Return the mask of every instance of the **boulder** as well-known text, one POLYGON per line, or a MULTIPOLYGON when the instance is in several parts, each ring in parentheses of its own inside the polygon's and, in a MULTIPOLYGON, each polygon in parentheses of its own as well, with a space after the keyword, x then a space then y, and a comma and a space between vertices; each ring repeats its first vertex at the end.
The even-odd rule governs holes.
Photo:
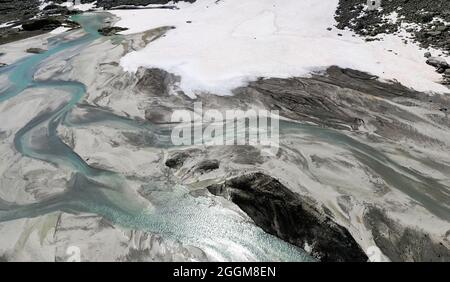
POLYGON ((190 156, 189 153, 185 152, 177 152, 171 156, 166 160, 165 165, 170 168, 175 169, 180 168, 189 157, 190 156))
POLYGON ((426 62, 427 64, 437 68, 437 69, 441 68, 446 69, 450 68, 450 66, 445 59, 438 57, 429 57, 426 62))
POLYGON ((29 48, 25 51, 28 53, 36 54, 40 54, 45 52, 48 51, 40 48, 29 48))

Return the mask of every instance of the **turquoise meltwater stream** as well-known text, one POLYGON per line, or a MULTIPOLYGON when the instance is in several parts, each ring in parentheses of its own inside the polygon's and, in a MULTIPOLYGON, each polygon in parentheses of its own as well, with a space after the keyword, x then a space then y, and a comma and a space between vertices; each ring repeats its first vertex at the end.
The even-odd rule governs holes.
MULTIPOLYGON (((67 127, 76 126, 78 121, 71 119, 70 112, 83 98, 86 92, 86 86, 76 81, 45 80, 41 81, 34 80, 34 75, 49 59, 68 50, 79 53, 101 38, 97 31, 102 26, 107 13, 89 13, 73 17, 84 27, 85 35, 75 39, 67 40, 57 37, 50 39, 48 52, 30 56, 0 70, 0 75, 8 78, 6 85, 0 85, 0 103, 4 103, 27 91, 39 90, 51 95, 57 90, 69 94, 70 99, 53 110, 49 110, 36 116, 15 134, 14 148, 25 157, 49 163, 72 172, 72 177, 65 192, 37 203, 26 205, 17 205, 0 200, 0 222, 40 216, 55 212, 84 213, 94 213, 102 216, 122 227, 146 231, 201 248, 221 260, 234 261, 246 259, 264 261, 311 261, 310 257, 302 250, 264 232, 241 214, 224 206, 225 204, 214 197, 192 196, 187 188, 165 181, 149 177, 142 189, 153 198, 151 209, 135 199, 127 186, 126 176, 113 172, 89 166, 83 159, 60 139, 56 131, 62 123, 67 127)), ((356 158, 358 162, 374 171, 390 185, 412 198, 433 214, 442 219, 450 220, 448 187, 411 169, 398 164, 378 150, 338 131, 317 126, 282 121, 280 125, 280 140, 282 144, 284 138, 309 137, 318 142, 340 147, 356 158)), ((83 121, 82 126, 94 126, 106 122, 124 125, 133 130, 161 136, 150 147, 163 149, 172 146, 168 137, 171 131, 148 123, 139 123, 133 120, 117 116, 104 110, 92 108, 97 111, 95 116, 83 121)))
MULTIPOLYGON (((59 211, 77 213, 82 212, 98 214, 125 228, 137 229, 159 234, 167 238, 198 247, 220 259, 232 261, 247 259, 265 261, 310 261, 309 256, 302 250, 266 233, 240 214, 225 207, 214 198, 191 196, 188 189, 181 186, 149 180, 145 188, 157 200, 152 209, 143 206, 128 193, 124 176, 108 171, 89 166, 84 160, 58 137, 57 128, 62 123, 71 124, 66 118, 70 113, 71 109, 79 103, 86 93, 86 87, 81 83, 74 81, 45 80, 41 81, 34 80, 34 75, 46 60, 69 49, 81 51, 101 37, 97 31, 103 24, 106 14, 100 13, 88 13, 72 18, 82 25, 86 35, 76 39, 64 40, 51 39, 48 51, 25 58, 1 70, 0 75, 8 75, 8 84, 0 94, 0 104, 26 91, 31 91, 35 89, 51 91, 57 89, 70 94, 70 100, 55 110, 43 113, 34 118, 16 133, 14 140, 14 146, 23 156, 54 164, 58 167, 63 167, 72 171, 73 175, 66 193, 28 205, 10 204, 6 206, 0 205, 0 222, 23 218, 35 217, 59 211), (35 134, 41 134, 37 144, 35 134)), ((152 125, 139 124, 130 120, 117 118, 110 121, 127 123, 139 130, 153 130, 152 125)), ((170 144, 161 144, 165 146, 170 147, 170 144)))

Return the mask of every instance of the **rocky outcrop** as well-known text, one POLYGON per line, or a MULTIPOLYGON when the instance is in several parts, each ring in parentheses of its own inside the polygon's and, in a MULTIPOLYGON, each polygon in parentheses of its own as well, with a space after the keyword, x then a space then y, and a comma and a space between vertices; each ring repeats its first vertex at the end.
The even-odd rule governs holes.
POLYGON ((99 33, 104 36, 111 36, 116 34, 122 31, 128 30, 128 28, 126 28, 114 26, 115 27, 105 27, 101 29, 98 30, 99 33))
POLYGON ((166 160, 165 165, 170 168, 176 169, 182 166, 184 163, 189 157, 190 156, 188 152, 178 152, 174 154, 171 157, 166 160))
POLYGON ((431 66, 435 67, 436 71, 437 72, 441 74, 442 74, 443 78, 442 84, 446 85, 450 85, 450 64, 444 58, 440 57, 432 57, 429 53, 427 54, 426 52, 425 56, 427 59, 426 63, 431 66))
POLYGON ((337 224, 329 217, 315 208, 313 204, 287 188, 277 180, 261 173, 255 173, 234 178, 226 181, 222 184, 212 185, 207 188, 212 194, 228 198, 236 204, 254 220, 255 224, 259 226, 265 231, 301 248, 303 248, 316 258, 322 261, 367 261, 367 256, 345 227, 337 224))
POLYGON ((169 96, 171 88, 175 82, 179 80, 180 78, 163 70, 154 68, 149 69, 143 68, 139 68, 137 74, 138 80, 135 86, 136 90, 143 93, 147 96, 155 97, 165 96, 169 96))
POLYGON ((8 22, 16 20, 21 20, 34 17, 39 11, 38 9, 39 1, 37 0, 26 0, 22 1, 10 0, 2 0, 0 3, 0 15, 1 13, 0 23, 8 22))
POLYGON ((22 24, 22 29, 26 31, 45 30, 52 30, 61 26, 62 24, 63 23, 59 20, 55 18, 46 18, 42 19, 38 19, 29 21, 22 24))
POLYGON ((446 61, 445 59, 438 57, 431 57, 425 62, 428 64, 434 67, 439 71, 440 69, 444 70, 442 72, 446 69, 448 69, 450 66, 446 61))

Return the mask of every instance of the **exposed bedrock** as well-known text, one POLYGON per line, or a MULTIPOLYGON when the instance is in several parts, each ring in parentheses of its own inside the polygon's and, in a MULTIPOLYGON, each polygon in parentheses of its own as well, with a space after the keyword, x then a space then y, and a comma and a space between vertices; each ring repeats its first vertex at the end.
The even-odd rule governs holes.
POLYGON ((154 68, 148 69, 140 68, 137 75, 139 78, 135 86, 137 91, 144 93, 149 96, 169 96, 170 94, 171 86, 181 79, 180 78, 163 70, 154 68))
MULTIPOLYGON (((170 168, 178 170, 190 159, 201 154, 201 151, 197 149, 188 149, 190 150, 176 152, 170 155, 166 161, 165 160, 165 165, 170 168)), ((191 167, 192 171, 197 172, 201 174, 205 174, 215 170, 219 169, 220 165, 220 161, 216 159, 210 159, 206 158, 196 163, 194 167, 191 167)))
POLYGON ((170 158, 166 160, 165 165, 170 168, 177 169, 183 165, 187 158, 189 158, 189 153, 187 152, 178 152, 174 154, 170 157, 170 158))
POLYGON ((50 18, 31 20, 22 24, 22 26, 23 30, 27 31, 42 30, 52 30, 58 27, 62 24, 61 20, 54 18, 48 17, 50 18))
POLYGON ((128 30, 128 28, 118 27, 105 27, 98 30, 98 31, 101 35, 106 36, 112 36, 122 31, 124 31, 128 30))
POLYGON ((207 188, 212 194, 228 198, 236 204, 254 220, 255 224, 259 226, 265 231, 299 247, 303 248, 316 258, 322 261, 367 261, 368 257, 350 234, 347 229, 337 224, 330 218, 316 209, 312 203, 291 191, 277 180, 262 173, 255 173, 230 179, 221 184, 212 185, 207 188))
POLYGON ((14 20, 30 18, 37 14, 39 10, 38 11, 39 0, 20 1, 12 0, 4 0, 0 2, 0 10, 1 14, 0 21, 1 23, 8 22, 14 20))

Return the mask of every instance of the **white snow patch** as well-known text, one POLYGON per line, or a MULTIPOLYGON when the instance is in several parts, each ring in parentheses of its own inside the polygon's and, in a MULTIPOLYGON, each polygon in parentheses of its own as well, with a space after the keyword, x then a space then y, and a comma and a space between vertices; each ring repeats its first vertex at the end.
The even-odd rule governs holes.
POLYGON ((388 20, 388 22, 392 24, 396 24, 400 18, 399 19, 399 14, 395 11, 393 12, 388 15, 383 17, 384 19, 388 20))
MULTIPOLYGON (((68 1, 58 4, 59 5, 67 8, 80 10, 81 11, 87 11, 95 8, 96 7, 96 3, 97 1, 90 3, 81 4, 81 2, 79 1, 68 1)), ((39 3, 39 9, 42 10, 49 5, 54 4, 56 4, 52 1, 40 0, 39 3)))
POLYGON ((196 91, 206 91, 221 95, 229 94, 232 89, 258 77, 280 77, 305 76, 313 71, 326 68, 331 65, 356 69, 374 74, 385 80, 394 80, 420 91, 448 92, 447 88, 437 83, 442 78, 433 69, 425 64, 424 51, 414 44, 404 44, 399 36, 386 35, 382 41, 366 42, 349 31, 339 31, 343 36, 338 36, 336 31, 331 32, 326 29, 335 25, 334 14, 339 0, 318 1, 314 0, 291 1, 279 0, 223 0, 216 3, 216 0, 198 0, 194 3, 177 3, 177 9, 117 10, 109 11, 122 18, 116 25, 129 28, 124 34, 132 34, 163 26, 176 26, 167 35, 153 42, 142 50, 130 53, 121 59, 121 64, 126 71, 135 72, 140 66, 161 68, 183 77, 180 86, 189 96, 195 96, 196 91))
POLYGON ((56 35, 59 34, 63 33, 71 29, 71 28, 66 27, 62 26, 60 27, 59 27, 51 31, 50 34, 56 35))
POLYGON ((0 28, 5 28, 10 26, 14 24, 14 22, 5 22, 7 23, 0 24, 0 28))
POLYGON ((39 9, 42 10, 47 6, 53 4, 53 1, 49 1, 41 0, 39 2, 39 9))
POLYGON ((65 7, 82 11, 86 11, 90 10, 95 9, 97 1, 91 2, 93 3, 88 3, 82 4, 77 2, 76 4, 72 1, 68 1, 61 4, 61 6, 65 6, 65 7))

